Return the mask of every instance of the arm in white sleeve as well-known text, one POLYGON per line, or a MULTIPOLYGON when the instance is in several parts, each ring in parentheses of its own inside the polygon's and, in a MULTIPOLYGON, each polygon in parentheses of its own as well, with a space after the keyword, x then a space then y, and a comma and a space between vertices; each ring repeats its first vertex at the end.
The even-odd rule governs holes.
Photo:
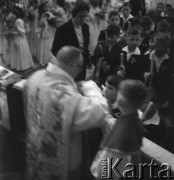
POLYGON ((24 23, 22 19, 17 19, 16 22, 16 27, 19 32, 25 34, 25 30, 24 23))
POLYGON ((79 131, 86 130, 86 129, 100 126, 103 122, 107 113, 108 113, 108 105, 106 100, 102 95, 100 90, 94 82, 90 81, 86 82, 85 81, 83 85, 82 83, 82 89, 84 96, 81 96, 79 100, 78 109, 78 111, 76 112, 74 124, 74 129, 75 131, 79 131))

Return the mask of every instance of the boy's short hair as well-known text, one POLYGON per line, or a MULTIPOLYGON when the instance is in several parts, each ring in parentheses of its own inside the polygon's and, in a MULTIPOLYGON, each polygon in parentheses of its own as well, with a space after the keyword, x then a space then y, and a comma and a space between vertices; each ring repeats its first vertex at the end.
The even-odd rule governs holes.
POLYGON ((93 7, 98 7, 98 1, 94 0, 89 0, 89 4, 93 7))
POLYGON ((146 16, 143 16, 141 17, 139 22, 141 27, 144 27, 149 29, 150 30, 153 24, 152 19, 150 17, 146 16))
POLYGON ((166 8, 172 9, 172 5, 170 4, 166 4, 166 8))
POLYGON ((153 22, 156 22, 157 20, 157 13, 153 10, 151 10, 147 12, 146 15, 148 17, 150 17, 153 22))
POLYGON ((140 22, 141 16, 137 16, 133 17, 133 18, 131 22, 131 27, 135 27, 136 25, 140 25, 140 22))
POLYGON ((134 27, 130 27, 127 31, 127 36, 134 35, 132 36, 136 36, 137 34, 137 36, 141 34, 140 33, 138 29, 134 27))
POLYGON ((132 9, 131 6, 132 5, 128 2, 125 2, 122 6, 122 8, 126 7, 130 7, 128 8, 132 9))
POLYGON ((119 85, 119 91, 123 96, 127 102, 131 105, 131 107, 139 109, 137 108, 140 108, 142 106, 147 96, 147 90, 145 84, 138 80, 134 80, 128 79, 127 80, 123 80, 119 85))
POLYGON ((171 46, 170 45, 171 38, 170 35, 166 33, 159 32, 157 33, 153 36, 154 43, 155 41, 155 46, 161 45, 162 44, 167 46, 171 46))
POLYGON ((107 77, 106 82, 110 85, 116 88, 117 90, 120 83, 123 79, 124 78, 118 75, 111 75, 107 77))
POLYGON ((119 26, 114 24, 109 24, 111 25, 108 25, 106 29, 106 33, 110 35, 119 35, 120 33, 120 27, 119 26))
POLYGON ((169 23, 166 21, 162 21, 157 24, 157 28, 158 32, 163 32, 164 33, 168 32, 170 24, 169 26, 169 23))
POLYGON ((108 19, 112 17, 113 16, 120 16, 118 12, 115 10, 111 10, 113 11, 110 11, 108 15, 108 19))

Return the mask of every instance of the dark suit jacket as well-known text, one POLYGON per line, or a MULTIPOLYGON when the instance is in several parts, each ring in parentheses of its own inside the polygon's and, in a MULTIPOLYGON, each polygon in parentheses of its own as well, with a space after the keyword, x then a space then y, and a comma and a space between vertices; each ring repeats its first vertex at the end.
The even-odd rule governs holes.
POLYGON ((131 5, 132 10, 131 14, 134 16, 135 16, 139 15, 139 11, 141 11, 143 16, 144 15, 146 14, 145 1, 146 0, 130 0, 129 2, 131 5))
POLYGON ((129 60, 128 62, 127 59, 127 53, 125 52, 123 52, 125 56, 123 57, 125 57, 124 61, 124 65, 126 70, 125 77, 126 79, 130 79, 141 80, 143 83, 144 81, 144 74, 145 72, 149 72, 150 61, 146 59, 145 59, 143 55, 132 55, 129 60))
POLYGON ((130 153, 139 150, 141 145, 142 145, 143 129, 142 125, 139 118, 137 114, 130 114, 128 115, 121 115, 112 130, 111 133, 106 136, 101 144, 101 148, 105 148, 105 147, 119 150, 125 153, 130 153))
POLYGON ((100 43, 96 46, 94 53, 94 57, 93 57, 96 62, 94 62, 94 64, 98 64, 97 63, 99 59, 99 58, 103 57, 105 62, 106 62, 106 64, 110 66, 109 72, 107 73, 106 73, 101 70, 100 71, 100 79, 102 84, 106 84, 105 83, 107 76, 111 75, 116 74, 118 69, 120 65, 120 54, 122 50, 122 46, 121 48, 120 44, 116 43, 114 45, 110 51, 109 52, 109 47, 107 42, 105 41, 104 41, 100 43), (101 44, 102 50, 103 52, 101 53, 99 45, 100 47, 101 44))
POLYGON ((98 42, 105 41, 106 39, 106 30, 101 30, 98 38, 98 42))
POLYGON ((149 49, 150 36, 146 36, 141 43, 139 47, 140 50, 142 55, 144 55, 149 49))
POLYGON ((131 25, 132 22, 133 20, 133 17, 128 20, 127 21, 124 25, 123 20, 123 19, 124 18, 120 17, 120 22, 121 20, 120 26, 121 28, 124 32, 128 30, 129 26, 129 21, 131 25))
MULTIPOLYGON (((156 67, 154 64, 153 71, 154 76, 152 82, 152 87, 155 88, 156 92, 158 96, 158 103, 161 104, 168 100, 170 94, 170 90, 172 78, 172 60, 170 57, 169 59, 165 59, 162 63, 160 67, 158 73, 156 67)), ((149 55, 147 54, 148 55, 144 56, 146 62, 149 61, 149 55)), ((150 66, 149 64, 149 68, 150 70, 150 66)))
MULTIPOLYGON (((71 19, 70 21, 69 21, 58 28, 56 31, 53 43, 51 51, 52 52, 54 56, 56 56, 59 49, 64 46, 66 45, 70 45, 75 47, 78 48, 79 48, 79 44, 75 31, 72 21, 71 19)), ((83 24, 85 25, 82 25, 82 32, 84 40, 84 51, 85 53, 88 52, 89 38, 89 26, 87 24, 83 24)))

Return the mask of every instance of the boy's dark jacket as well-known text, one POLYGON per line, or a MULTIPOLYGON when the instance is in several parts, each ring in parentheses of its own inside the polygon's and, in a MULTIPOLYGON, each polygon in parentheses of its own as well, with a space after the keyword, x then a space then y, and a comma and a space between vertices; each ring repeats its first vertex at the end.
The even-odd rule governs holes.
POLYGON ((123 50, 124 55, 124 59, 125 73, 125 77, 126 79, 130 79, 141 80, 142 82, 146 81, 144 79, 144 74, 145 72, 149 72, 150 65, 150 61, 147 59, 146 59, 144 55, 132 55, 128 61, 127 60, 127 52, 124 52, 123 50))
POLYGON ((114 74, 116 74, 118 69, 120 65, 120 53, 122 52, 122 48, 119 43, 115 43, 110 51, 109 50, 109 46, 107 42, 108 41, 103 41, 98 44, 95 49, 93 59, 94 64, 96 65, 99 59, 99 58, 103 57, 105 62, 110 66, 109 71, 110 72, 106 73, 101 70, 100 73, 100 77, 103 83, 106 81, 107 76, 114 74), (100 47, 102 47, 102 53, 100 48, 100 47))

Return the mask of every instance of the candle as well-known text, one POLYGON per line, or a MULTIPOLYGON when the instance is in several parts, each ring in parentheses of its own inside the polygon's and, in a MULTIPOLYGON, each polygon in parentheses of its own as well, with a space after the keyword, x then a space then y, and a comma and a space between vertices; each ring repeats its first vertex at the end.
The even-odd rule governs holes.
POLYGON ((153 113, 151 112, 155 113, 156 111, 155 107, 153 102, 149 102, 141 118, 142 121, 148 120, 148 115, 151 113, 149 112, 153 113))
POLYGON ((124 66, 124 54, 122 53, 121 52, 120 59, 121 57, 120 62, 120 66, 124 66))
POLYGON ((150 73, 153 73, 154 63, 154 58, 152 56, 150 67, 150 73))
POLYGON ((100 49, 101 56, 103 56, 103 49, 101 45, 99 45, 99 49, 100 49))

